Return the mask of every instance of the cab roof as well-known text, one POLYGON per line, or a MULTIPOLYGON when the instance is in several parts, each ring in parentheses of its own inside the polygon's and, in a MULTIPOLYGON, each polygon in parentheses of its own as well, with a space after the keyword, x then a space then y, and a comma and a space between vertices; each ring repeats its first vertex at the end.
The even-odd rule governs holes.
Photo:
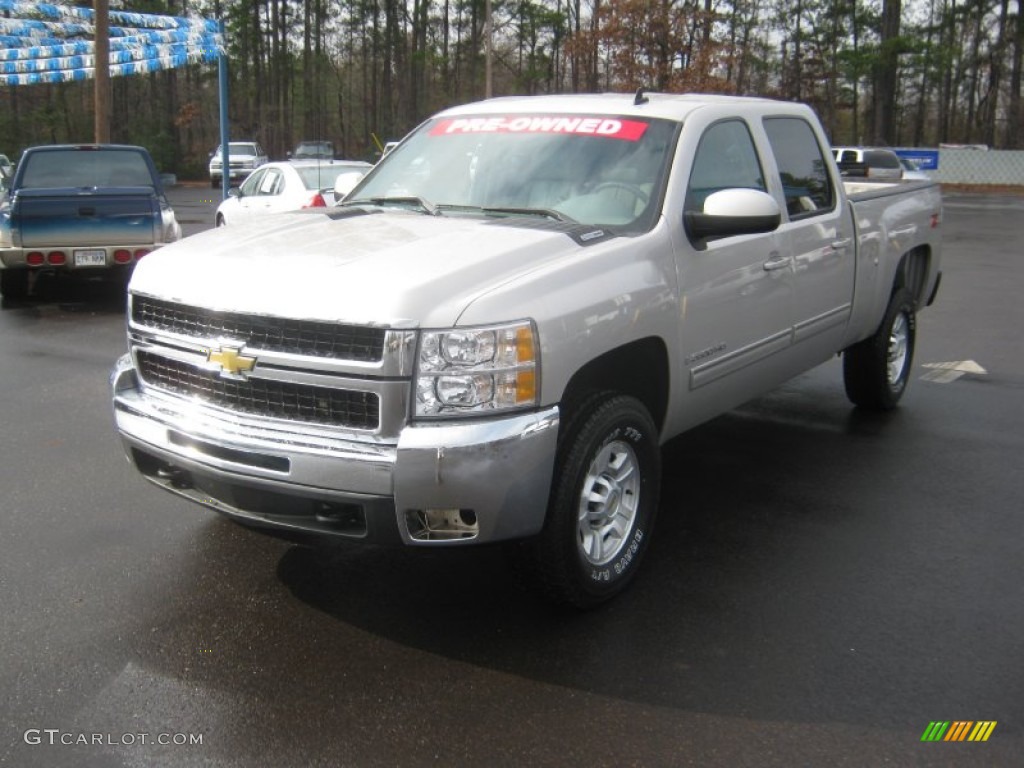
POLYGON ((440 114, 445 116, 548 112, 564 114, 601 114, 658 118, 681 121, 694 111, 709 106, 730 106, 739 114, 751 112, 756 114, 775 113, 806 113, 808 108, 801 104, 757 97, 747 97, 711 94, 673 94, 645 92, 637 94, 619 93, 501 97, 462 105, 445 110, 440 114))

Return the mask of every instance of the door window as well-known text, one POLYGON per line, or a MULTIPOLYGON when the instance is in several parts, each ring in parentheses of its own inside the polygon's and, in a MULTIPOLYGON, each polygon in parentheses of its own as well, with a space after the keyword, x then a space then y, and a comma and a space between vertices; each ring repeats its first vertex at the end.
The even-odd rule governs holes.
POLYGON ((706 130, 699 143, 690 176, 685 206, 688 211, 701 212, 707 195, 720 190, 734 188, 744 188, 766 191, 763 172, 749 131, 745 123, 739 120, 729 120, 712 125, 706 130))
POLYGON ((764 126, 775 157, 786 201, 787 210, 791 219, 810 216, 833 209, 835 204, 834 193, 826 162, 813 130, 807 122, 800 118, 780 117, 764 119, 764 126))
POLYGON ((259 195, 275 195, 279 193, 281 188, 281 173, 276 170, 268 170, 263 177, 259 185, 259 195))
POLYGON ((247 178, 241 185, 239 190, 242 197, 246 197, 256 195, 261 187, 263 180, 266 175, 267 171, 256 171, 247 178))

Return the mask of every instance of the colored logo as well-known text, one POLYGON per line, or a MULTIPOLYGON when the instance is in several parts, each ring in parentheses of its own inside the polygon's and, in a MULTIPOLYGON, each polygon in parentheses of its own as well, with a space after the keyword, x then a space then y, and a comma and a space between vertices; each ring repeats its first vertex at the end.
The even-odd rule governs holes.
POLYGON ((255 367, 256 357, 246 357, 241 354, 241 348, 222 347, 216 350, 210 350, 207 357, 209 362, 219 365, 221 375, 230 378, 244 378, 243 374, 250 371, 255 367))
POLYGON ((998 721, 931 721, 921 737, 921 742, 935 742, 939 741, 958 742, 968 741, 975 742, 988 741, 998 721))

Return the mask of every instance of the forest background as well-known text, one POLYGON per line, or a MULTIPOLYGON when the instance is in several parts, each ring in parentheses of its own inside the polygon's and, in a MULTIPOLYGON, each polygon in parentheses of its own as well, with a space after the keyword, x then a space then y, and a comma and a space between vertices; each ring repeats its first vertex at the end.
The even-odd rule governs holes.
MULTIPOLYGON (((1021 79, 1024 23, 1020 0, 548 0, 114 0, 111 9, 225 20, 228 60, 231 139, 256 139, 278 160, 300 139, 333 140, 340 157, 373 160, 382 141, 398 139, 438 109, 494 95, 650 90, 754 95, 808 102, 816 109, 833 143, 933 147, 941 143, 984 144, 997 149, 1022 149, 1021 79)), ((111 140, 149 147, 162 171, 203 179, 208 158, 219 139, 217 66, 199 65, 112 80, 111 140)), ((32 144, 93 140, 93 84, 88 82, 0 88, 0 151, 12 156, 32 144)))

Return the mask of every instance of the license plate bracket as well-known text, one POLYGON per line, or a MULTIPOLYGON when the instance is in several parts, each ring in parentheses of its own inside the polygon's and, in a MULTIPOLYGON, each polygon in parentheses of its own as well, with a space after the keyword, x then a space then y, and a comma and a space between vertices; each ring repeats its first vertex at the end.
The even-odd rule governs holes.
POLYGON ((75 267, 85 267, 106 266, 106 252, 102 249, 76 249, 73 253, 75 267))

